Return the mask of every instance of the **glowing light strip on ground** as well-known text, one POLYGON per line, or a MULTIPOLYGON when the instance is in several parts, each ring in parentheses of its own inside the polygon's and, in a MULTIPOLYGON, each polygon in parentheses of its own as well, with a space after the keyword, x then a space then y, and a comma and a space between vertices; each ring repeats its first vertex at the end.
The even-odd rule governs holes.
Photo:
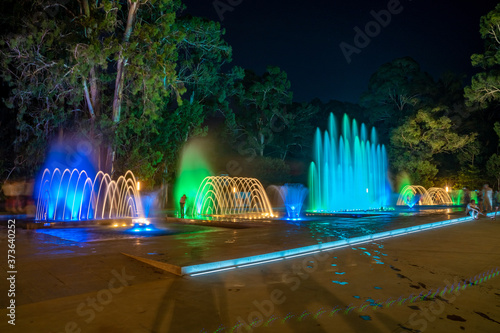
POLYGON ((193 274, 191 274, 191 276, 195 276, 207 274, 212 273, 224 271, 235 269, 237 267, 230 267, 226 268, 220 269, 209 271, 193 274))
POLYGON ((272 262, 283 260, 285 258, 280 258, 276 259, 268 260, 261 262, 257 262, 249 264, 241 265, 240 265, 236 267, 241 268, 251 266, 267 263, 272 262))
MULTIPOLYGON (((196 265, 182 267, 181 270, 183 275, 197 276, 229 270, 237 268, 242 268, 262 264, 300 257, 326 251, 331 251, 347 247, 368 243, 374 241, 401 236, 423 231, 435 229, 455 224, 473 221, 470 216, 460 218, 420 225, 388 231, 341 240, 298 248, 291 249, 259 255, 196 265)), ((487 215, 490 217, 495 213, 491 213, 487 215)))
POLYGON ((316 253, 320 252, 319 250, 317 251, 309 252, 301 254, 289 256, 284 257, 287 259, 298 257, 299 257, 307 255, 316 253))

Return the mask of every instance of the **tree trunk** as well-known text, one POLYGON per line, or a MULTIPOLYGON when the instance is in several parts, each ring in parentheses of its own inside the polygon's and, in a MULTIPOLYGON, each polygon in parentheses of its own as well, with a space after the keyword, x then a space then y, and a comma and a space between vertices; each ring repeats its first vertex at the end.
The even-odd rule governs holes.
POLYGON ((265 144, 265 138, 263 133, 261 133, 263 132, 259 133, 260 139, 260 146, 259 144, 260 156, 262 157, 264 152, 265 144))
POLYGON ((100 92, 98 88, 97 78, 96 71, 95 67, 92 67, 90 71, 90 90, 91 100, 94 110, 95 115, 97 118, 100 114, 101 103, 100 96, 100 92))
POLYGON ((89 5, 88 0, 82 0, 83 14, 84 12, 85 16, 90 17, 90 9, 89 5))
POLYGON ((88 109, 90 116, 91 120, 94 120, 95 116, 94 107, 92 102, 91 99, 86 79, 84 79, 83 83, 84 87, 84 91, 85 97, 87 103, 88 109))
MULTIPOLYGON (((90 115, 91 121, 91 128, 90 139, 92 143, 93 150, 93 158, 97 159, 98 170, 106 170, 107 172, 107 167, 105 163, 103 165, 103 160, 101 157, 101 150, 96 144, 94 138, 95 121, 98 116, 99 118, 101 106, 100 93, 98 88, 96 70, 94 65, 90 70, 90 91, 87 82, 87 78, 84 79, 84 88, 85 96, 87 103, 90 115)), ((81 3, 83 12, 85 16, 90 17, 90 8, 88 0, 82 0, 81 3)))
MULTIPOLYGON (((121 107, 123 96, 122 97, 125 73, 125 68, 128 59, 124 55, 123 50, 127 47, 133 29, 133 25, 136 17, 139 6, 140 5, 138 1, 132 3, 132 0, 128 0, 129 8, 126 28, 124 33, 122 47, 119 53, 117 64, 117 70, 115 84, 113 103, 113 113, 112 118, 115 126, 120 121, 121 115, 121 107)), ((106 160, 110 162, 111 168, 111 172, 113 172, 113 166, 115 158, 115 150, 111 142, 108 148, 108 156, 106 160)))

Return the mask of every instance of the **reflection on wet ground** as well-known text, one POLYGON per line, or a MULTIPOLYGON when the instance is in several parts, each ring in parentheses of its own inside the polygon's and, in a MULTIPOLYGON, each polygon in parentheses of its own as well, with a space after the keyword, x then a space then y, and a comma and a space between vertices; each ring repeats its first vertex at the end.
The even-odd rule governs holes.
POLYGON ((301 232, 308 231, 313 239, 320 243, 350 238, 377 233, 385 231, 403 228, 455 218, 459 217, 463 217, 463 208, 448 208, 446 209, 407 209, 396 211, 391 213, 368 215, 359 218, 347 217, 309 217, 299 220, 289 220, 285 222, 293 227, 288 232, 301 232))
MULTIPOLYGON (((247 221, 247 225, 271 227, 259 231, 260 235, 280 237, 282 240, 299 236, 311 238, 314 244, 344 239, 422 224, 434 222, 462 216, 462 208, 449 208, 447 209, 406 209, 383 214, 365 215, 358 218, 337 216, 333 217, 318 216, 308 217, 298 220, 279 220, 268 223, 251 222, 247 221)), ((153 226, 147 230, 138 230, 126 227, 114 228, 110 226, 97 225, 82 227, 59 227, 36 230, 36 234, 50 236, 39 240, 46 243, 71 242, 84 243, 102 241, 134 239, 140 239, 158 236, 170 236, 177 240, 184 240, 186 244, 196 247, 206 243, 208 237, 204 236, 201 242, 196 234, 217 231, 224 231, 229 236, 224 242, 228 244, 235 243, 242 235, 235 230, 227 229, 207 225, 175 223, 166 223, 153 226)), ((374 259, 381 261, 375 253, 374 259)))
MULTIPOLYGON (((181 266, 252 256, 328 242, 446 220, 463 216, 461 209, 425 209, 427 210, 401 211, 374 215, 367 215, 359 218, 314 216, 295 221, 285 220, 274 220, 270 222, 251 221, 227 224, 223 228, 221 223, 205 222, 201 221, 194 224, 188 221, 183 223, 158 221, 151 226, 151 231, 134 232, 130 227, 114 228, 110 225, 58 227, 26 232, 33 240, 33 245, 42 244, 49 246, 45 251, 57 251, 66 246, 65 250, 72 250, 76 247, 86 248, 95 247, 90 253, 104 252, 109 253, 125 252, 132 255, 147 257, 181 266), (235 224, 236 228, 230 226, 235 224)), ((374 244, 375 248, 363 247, 354 247, 352 251, 368 259, 374 264, 383 265, 387 259, 383 249, 374 244)), ((347 276, 345 268, 339 267, 338 272, 333 275, 331 280, 342 283, 347 276)))
POLYGON ((110 226, 64 227, 41 229, 35 230, 38 235, 50 236, 39 240, 49 243, 60 243, 66 245, 72 242, 83 243, 103 241, 147 238, 157 236, 163 236, 185 234, 201 233, 215 231, 213 228, 195 225, 187 225, 178 224, 167 227, 160 227, 151 226, 146 229, 139 230, 134 228, 117 228, 110 226))

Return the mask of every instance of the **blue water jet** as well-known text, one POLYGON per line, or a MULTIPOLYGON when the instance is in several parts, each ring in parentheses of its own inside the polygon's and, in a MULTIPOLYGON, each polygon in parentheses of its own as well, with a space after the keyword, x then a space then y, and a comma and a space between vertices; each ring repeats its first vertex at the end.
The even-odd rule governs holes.
POLYGON ((322 134, 319 127, 316 131, 314 139, 314 156, 309 169, 310 209, 315 212, 328 211, 344 211, 378 209, 387 206, 390 194, 390 187, 387 180, 388 170, 386 147, 378 143, 376 131, 373 127, 369 137, 367 127, 363 124, 359 127, 355 119, 351 121, 345 113, 342 122, 341 131, 338 130, 335 116, 331 113, 328 120, 328 129, 322 134))

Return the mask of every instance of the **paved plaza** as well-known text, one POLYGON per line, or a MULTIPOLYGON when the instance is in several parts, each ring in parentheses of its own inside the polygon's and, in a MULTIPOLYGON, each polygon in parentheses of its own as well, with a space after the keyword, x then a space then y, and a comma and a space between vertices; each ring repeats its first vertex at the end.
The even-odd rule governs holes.
MULTIPOLYGON (((152 261, 182 266, 263 254, 419 224, 429 223, 463 217, 463 211, 444 209, 410 214, 380 215, 356 218, 340 217, 323 218, 314 217, 301 221, 271 221, 224 223, 157 219, 155 223, 162 232, 150 237, 121 232, 108 226, 66 229, 57 228, 33 230, 17 229, 16 325, 12 328, 5 319, 0 324, 0 331, 17 332, 376 332, 499 332, 500 325, 500 220, 483 219, 339 249, 311 254, 285 260, 198 276, 178 276, 129 256, 146 258, 152 261)), ((5 297, 0 299, 2 317, 7 318, 5 297)), ((2 232, 1 247, 6 248, 6 232, 2 232)), ((4 279, 2 291, 8 286, 4 279)))

